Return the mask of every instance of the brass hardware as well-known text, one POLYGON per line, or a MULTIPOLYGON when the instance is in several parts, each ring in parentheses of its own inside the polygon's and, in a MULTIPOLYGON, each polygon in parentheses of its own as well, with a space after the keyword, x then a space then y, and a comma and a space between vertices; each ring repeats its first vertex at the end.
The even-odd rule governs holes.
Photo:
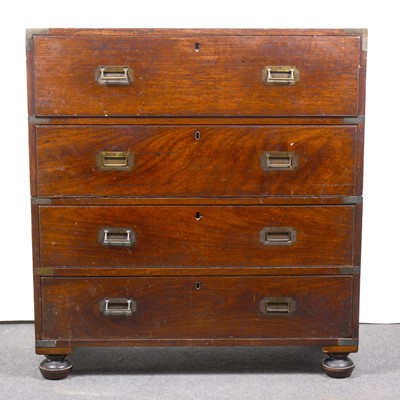
POLYGON ((294 312, 296 304, 293 298, 289 297, 267 297, 260 300, 260 311, 264 314, 289 314, 294 312))
POLYGON ((56 273, 55 272, 54 268, 48 267, 44 267, 46 268, 34 268, 33 270, 33 274, 39 276, 52 276, 56 273))
POLYGON ((298 157, 296 153, 290 152, 264 152, 261 154, 260 163, 262 168, 267 171, 278 170, 294 170, 298 165, 298 157))
POLYGON ((345 29, 345 34, 354 35, 360 35, 361 39, 361 51, 367 51, 368 43, 368 30, 366 29, 345 29))
POLYGON ((360 268, 359 266, 355 266, 353 267, 341 267, 340 270, 340 274, 343 275, 356 275, 360 274, 360 268))
POLYGON ((362 204, 363 202, 363 197, 361 196, 344 196, 342 200, 344 204, 362 204))
POLYGON ((201 136, 201 132, 200 131, 196 131, 194 135, 195 140, 200 140, 201 136))
POLYGON ((262 71, 262 79, 265 84, 268 85, 282 84, 293 85, 300 80, 300 71, 296 67, 292 66, 266 66, 262 71))
POLYGON ((37 118, 37 117, 32 115, 28 117, 28 123, 31 124, 37 124, 35 125, 44 124, 48 124, 50 123, 50 119, 46 118, 37 118))
POLYGON ((346 124, 350 125, 352 124, 356 125, 365 123, 365 117, 364 115, 360 115, 356 117, 344 117, 343 119, 343 123, 346 124))
POLYGON ((359 341, 358 339, 346 338, 341 338, 339 339, 338 340, 338 345, 341 346, 357 346, 359 345, 359 341))
POLYGON ((195 52, 199 52, 201 47, 200 43, 198 42, 196 42, 195 45, 195 52))
POLYGON ((32 51, 33 49, 33 36, 38 35, 46 35, 49 33, 49 29, 46 28, 42 29, 38 29, 32 28, 30 29, 26 29, 26 51, 32 51))
POLYGON ((52 199, 50 198, 31 198, 31 204, 34 205, 48 205, 52 204, 52 199))
POLYGON ((95 80, 101 85, 121 85, 125 86, 130 85, 133 80, 133 71, 131 68, 123 66, 99 66, 95 71, 95 80))
POLYGON ((135 243, 136 237, 135 232, 128 228, 112 228, 108 227, 106 228, 102 228, 99 232, 99 242, 103 245, 115 246, 124 247, 131 247, 135 243))
POLYGON ((105 170, 131 170, 134 164, 134 159, 133 155, 129 152, 118 151, 103 151, 98 153, 96 157, 96 164, 100 169, 105 170))
POLYGON ((203 217, 199 211, 198 210, 195 214, 195 219, 198 220, 199 220, 203 217))
POLYGON ((56 340, 36 340, 35 345, 38 348, 55 348, 57 344, 56 340))
POLYGON ((134 300, 126 298, 106 298, 100 301, 100 310, 104 315, 111 316, 129 316, 133 315, 136 311, 136 303, 134 300))
POLYGON ((296 231, 291 227, 266 227, 261 230, 260 235, 260 241, 265 245, 272 245, 276 246, 283 245, 292 245, 296 240, 296 231))

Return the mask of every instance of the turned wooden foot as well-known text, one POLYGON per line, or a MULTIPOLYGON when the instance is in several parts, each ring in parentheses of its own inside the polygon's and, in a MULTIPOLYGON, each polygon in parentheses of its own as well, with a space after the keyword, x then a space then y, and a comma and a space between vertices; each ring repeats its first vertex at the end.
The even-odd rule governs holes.
POLYGON ((42 375, 45 379, 53 380, 57 380, 66 378, 69 374, 72 368, 72 363, 68 360, 65 359, 66 355, 46 355, 46 359, 42 361, 39 367, 40 371, 42 375))
POLYGON ((345 378, 350 376, 355 367, 354 363, 348 356, 349 353, 328 353, 328 357, 325 358, 322 363, 322 367, 326 374, 331 377, 336 378, 345 378))

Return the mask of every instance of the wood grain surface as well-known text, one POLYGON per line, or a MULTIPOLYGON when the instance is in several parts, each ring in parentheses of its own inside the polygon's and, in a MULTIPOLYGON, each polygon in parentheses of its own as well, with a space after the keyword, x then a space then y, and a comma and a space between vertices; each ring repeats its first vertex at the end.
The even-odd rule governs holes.
POLYGON ((316 345, 335 353, 357 351, 361 252, 363 160, 367 30, 339 29, 323 30, 239 29, 50 29, 28 31, 27 53, 30 169, 31 173, 33 266, 34 271, 36 350, 38 354, 66 355, 76 346, 179 345, 316 345), (131 68, 133 81, 127 86, 101 85, 95 79, 100 66, 122 66, 131 68), (301 76, 297 83, 265 85, 261 72, 268 66, 294 66, 301 76), (127 298, 136 301, 136 311, 130 316, 103 315, 100 305, 105 298, 127 298), (127 170, 104 170, 96 160, 101 152, 128 152, 131 165, 127 170), (265 153, 287 152, 296 155, 296 168, 284 170, 265 170, 265 153), (295 307, 288 313, 266 314, 260 310, 260 300, 267 298, 291 298, 295 307), (129 229, 134 240, 131 246, 113 246, 104 243, 104 229, 129 229), (267 245, 262 240, 269 228, 286 228, 296 237, 290 243, 267 245))
POLYGON ((42 267, 108 267, 112 266, 153 267, 194 266, 198 267, 233 266, 239 267, 264 266, 341 265, 352 265, 353 257, 353 241, 355 210, 353 206, 197 206, 84 206, 80 207, 44 206, 39 207, 41 262, 42 267), (111 247, 103 245, 99 242, 99 232, 103 227, 128 228, 136 233, 136 241, 132 247, 111 247), (270 246, 263 244, 260 239, 260 232, 266 227, 291 227, 296 230, 297 238, 292 245, 270 246), (196 220, 196 213, 200 214, 200 219, 196 220))
POLYGON ((325 277, 232 277, 124 278, 41 278, 43 302, 43 337, 50 339, 88 339, 92 341, 104 339, 189 339, 208 338, 212 339, 225 338, 296 338, 347 337, 351 334, 352 320, 352 277, 325 277), (100 302, 105 298, 128 298, 135 301, 137 310, 130 316, 105 316, 100 310, 100 302), (288 314, 262 314, 258 305, 264 297, 292 297, 296 303, 295 310, 288 314))
POLYGON ((51 197, 72 196, 170 196, 175 197, 212 196, 295 195, 299 196, 356 195, 356 154, 357 128, 353 126, 239 126, 232 125, 218 126, 104 126, 36 126, 37 168, 37 189, 39 196, 51 197), (103 151, 127 151, 133 156, 133 169, 126 171, 101 170, 96 164, 96 156, 103 151), (292 170, 266 170, 261 167, 261 161, 266 152, 291 152, 298 158, 298 166, 292 170), (199 132, 199 139, 195 139, 196 132, 199 132))
POLYGON ((100 116, 104 117, 121 116, 345 116, 356 116, 358 112, 360 36, 289 36, 285 35, 267 36, 235 36, 229 35, 211 36, 201 35, 197 37, 107 36, 102 35, 74 36, 37 36, 33 38, 33 67, 35 71, 34 90, 35 101, 34 112, 36 116, 100 116), (129 86, 113 86, 99 85, 95 80, 95 70, 101 66, 127 66, 133 70, 133 83, 129 86), (261 78, 262 70, 267 66, 295 66, 300 72, 300 81, 294 85, 265 85, 261 78), (195 51, 196 43, 200 43, 200 51, 195 51))

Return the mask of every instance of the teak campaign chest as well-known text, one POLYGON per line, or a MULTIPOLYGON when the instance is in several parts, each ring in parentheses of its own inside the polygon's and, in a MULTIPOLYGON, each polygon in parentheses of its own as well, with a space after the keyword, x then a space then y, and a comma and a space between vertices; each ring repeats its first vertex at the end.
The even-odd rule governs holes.
POLYGON ((347 354, 358 351, 358 324, 361 238, 364 113, 367 31, 352 29, 321 30, 51 29, 27 31, 28 82, 36 352, 47 356, 39 368, 46 379, 66 378, 73 364, 66 358, 78 346, 251 345, 319 345, 327 355, 321 366, 332 377, 348 377, 355 366, 347 354))

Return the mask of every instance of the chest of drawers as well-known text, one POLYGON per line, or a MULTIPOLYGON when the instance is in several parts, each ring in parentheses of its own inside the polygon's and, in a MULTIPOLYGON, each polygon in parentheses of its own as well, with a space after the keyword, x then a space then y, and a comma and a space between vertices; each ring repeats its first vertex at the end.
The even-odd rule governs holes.
POLYGON ((47 356, 39 368, 46 379, 60 379, 67 376, 73 366, 67 356, 78 346, 251 345, 319 345, 327 355, 321 366, 330 377, 348 377, 355 366, 347 354, 358 351, 358 317, 361 239, 366 30, 110 30, 49 29, 27 32, 28 82, 36 352, 47 356))

